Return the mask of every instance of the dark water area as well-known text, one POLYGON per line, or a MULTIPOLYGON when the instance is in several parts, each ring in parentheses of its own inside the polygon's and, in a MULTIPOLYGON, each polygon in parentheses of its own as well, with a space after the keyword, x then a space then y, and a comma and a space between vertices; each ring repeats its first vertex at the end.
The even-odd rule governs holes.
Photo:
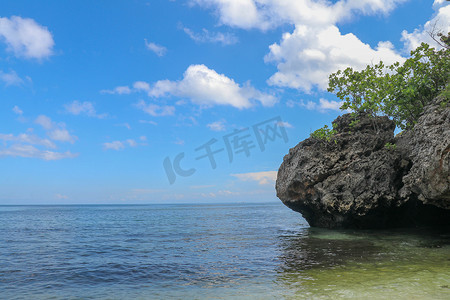
POLYGON ((302 217, 279 203, 264 204, 165 205, 69 206, 0 206, 0 299, 243 299, 337 299, 450 299, 450 233, 420 229, 380 231, 334 231, 310 228, 302 217))

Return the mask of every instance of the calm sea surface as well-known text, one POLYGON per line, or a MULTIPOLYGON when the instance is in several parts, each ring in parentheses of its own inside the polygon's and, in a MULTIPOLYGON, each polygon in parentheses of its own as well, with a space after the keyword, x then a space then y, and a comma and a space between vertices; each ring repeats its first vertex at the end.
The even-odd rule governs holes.
POLYGON ((311 229, 301 217, 279 203, 264 204, 105 206, 0 206, 0 299, 266 299, 324 299, 335 298, 374 299, 450 299, 450 234, 420 230, 364 231, 334 231, 311 229))

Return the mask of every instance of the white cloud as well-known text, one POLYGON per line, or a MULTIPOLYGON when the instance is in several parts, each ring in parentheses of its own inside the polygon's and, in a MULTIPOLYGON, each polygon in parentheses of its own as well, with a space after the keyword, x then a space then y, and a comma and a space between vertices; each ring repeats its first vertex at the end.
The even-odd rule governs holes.
MULTIPOLYGON (((51 151, 46 149, 56 149, 57 147, 53 141, 69 142, 73 143, 77 137, 71 136, 65 128, 65 124, 63 123, 56 124, 51 119, 43 115, 41 115, 34 121, 45 129, 49 139, 40 137, 32 133, 34 132, 33 128, 29 128, 26 133, 21 133, 16 135, 12 134, 0 134, 0 156, 22 157, 43 159, 44 160, 58 160, 66 158, 73 158, 78 156, 78 153, 73 153, 69 151, 63 152, 51 151)), ((14 112, 20 115, 23 113, 16 105, 13 109, 14 112)))
POLYGON ((131 125, 130 127, 129 123, 123 123, 119 124, 116 124, 116 126, 119 126, 127 128, 129 130, 131 130, 131 125))
POLYGON ((2 141, 9 142, 26 143, 30 144, 43 146, 47 148, 56 148, 56 146, 53 142, 48 139, 44 139, 32 134, 23 133, 16 136, 12 134, 0 134, 0 140, 2 141))
POLYGON ((177 89, 177 83, 169 80, 158 80, 148 92, 148 95, 154 97, 158 97, 165 96, 169 94, 177 89))
POLYGON ((36 118, 35 123, 36 123, 42 126, 44 129, 49 130, 53 127, 53 123, 50 118, 44 115, 40 115, 36 118))
POLYGON ((31 145, 13 144, 12 146, 5 148, 0 148, 0 156, 24 157, 31 158, 37 158, 45 160, 58 160, 66 158, 74 158, 78 156, 78 154, 68 151, 64 152, 57 152, 45 150, 41 150, 31 145))
POLYGON ((115 150, 121 150, 125 148, 124 144, 120 141, 112 141, 114 142, 109 142, 103 143, 103 146, 105 150, 110 150, 108 149, 115 150))
POLYGON ((340 21, 346 20, 357 14, 369 15, 379 13, 386 14, 393 10, 399 4, 408 0, 343 0, 332 3, 328 1, 300 0, 192 0, 191 2, 201 6, 214 9, 217 13, 222 24, 245 29, 255 28, 265 30, 287 23, 292 24, 301 24, 308 25, 312 27, 334 24, 340 21))
POLYGON ((288 128, 293 128, 293 124, 292 126, 290 123, 282 121, 278 122, 277 121, 277 126, 288 128))
POLYGON ((99 118, 101 119, 106 117, 108 115, 104 114, 97 114, 97 113, 92 103, 87 101, 81 102, 80 102, 76 100, 71 103, 65 105, 65 108, 68 113, 75 115, 86 115, 86 116, 99 118))
MULTIPOLYGON (((117 151, 125 149, 127 147, 134 147, 146 145, 148 144, 144 143, 139 143, 134 139, 127 139, 123 141, 117 141, 107 142, 103 143, 103 149, 106 150, 115 150, 117 151)), ((144 142, 147 140, 146 136, 141 136, 140 135, 139 140, 144 142)))
POLYGON ((74 143, 76 139, 76 137, 70 135, 70 133, 64 128, 56 128, 47 133, 48 135, 52 140, 64 142, 74 143))
POLYGON ((0 70, 0 80, 4 82, 6 86, 15 85, 17 86, 22 84, 23 82, 23 80, 19 77, 15 71, 11 71, 8 73, 6 73, 0 70))
POLYGON ((343 102, 337 101, 329 101, 325 99, 321 98, 319 101, 319 105, 318 106, 319 110, 331 110, 340 111, 340 107, 342 106, 343 102))
POLYGON ((133 84, 133 88, 137 90, 140 90, 148 92, 150 89, 150 85, 146 82, 142 81, 138 81, 133 84))
POLYGON ((168 49, 163 46, 150 42, 149 43, 146 39, 145 41, 146 48, 153 52, 158 56, 160 56, 160 57, 165 55, 168 49))
POLYGON ((22 115, 23 113, 23 112, 17 105, 15 106, 14 106, 12 110, 15 114, 22 115))
POLYGON ((256 28, 264 30, 288 23, 296 26, 292 33, 284 33, 281 41, 270 46, 270 52, 265 56, 265 61, 275 63, 278 70, 268 81, 270 85, 300 89, 309 92, 313 87, 326 88, 329 74, 350 66, 356 69, 361 69, 367 65, 382 60, 387 64, 405 60, 393 48, 392 44, 387 42, 381 42, 374 48, 358 39, 353 33, 342 35, 336 24, 357 15, 387 14, 399 4, 408 0, 342 0, 333 2, 329 1, 299 0, 192 0, 192 2, 205 7, 215 9, 218 14, 222 24, 247 29, 256 28))
POLYGON ((218 121, 207 124, 207 127, 213 131, 224 131, 225 129, 225 122, 223 121, 218 121))
POLYGON ((263 21, 263 13, 259 11, 255 2, 251 0, 194 0, 191 2, 207 7, 215 8, 219 14, 221 23, 234 27, 245 28, 243 29, 257 28, 266 29, 270 27, 268 21, 263 21))
POLYGON ((125 94, 129 94, 133 91, 127 86, 119 86, 111 90, 101 90, 100 93, 107 94, 118 94, 120 95, 125 94))
POLYGON ((256 181, 261 185, 270 184, 275 182, 277 177, 277 171, 267 171, 263 172, 246 173, 238 174, 231 174, 231 176, 233 176, 237 178, 242 181, 256 181))
POLYGON ((219 43, 223 45, 231 45, 237 43, 238 41, 237 37, 233 34, 229 33, 215 32, 211 32, 204 28, 202 29, 201 33, 196 33, 194 32, 190 29, 185 27, 183 30, 190 38, 196 42, 201 43, 219 43))
POLYGON ((51 34, 46 27, 40 25, 32 19, 26 18, 22 18, 17 16, 13 16, 10 18, 5 18, 7 17, 0 18, 0 38, 7 44, 7 50, 13 52, 15 56, 19 57, 40 59, 48 57, 53 54, 53 50, 54 42, 51 34))
POLYGON ((127 139, 126 141, 130 147, 134 147, 138 146, 137 142, 135 140, 131 139, 127 139))
POLYGON ((156 82, 148 94, 154 97, 159 97, 165 95, 172 95, 180 97, 186 97, 190 99, 192 103, 205 107, 210 107, 216 105, 229 105, 241 109, 248 108, 253 105, 251 100, 256 100, 260 102, 265 106, 272 106, 277 102, 274 96, 260 92, 248 84, 240 85, 232 79, 209 68, 204 65, 192 65, 185 71, 182 81, 175 81, 164 80, 156 82))
POLYGON ((366 65, 371 63, 375 64, 381 60, 387 64, 391 64, 397 61, 404 62, 404 58, 397 53, 393 48, 392 44, 388 42, 381 42, 376 49, 372 49, 369 45, 362 42, 354 35, 350 33, 342 35, 337 27, 333 25, 325 27, 313 28, 301 25, 295 27, 293 34, 285 33, 280 43, 271 45, 270 52, 265 58, 265 62, 273 62, 277 64, 278 72, 271 76, 267 83, 273 85, 301 89, 305 91, 310 91, 315 85, 324 90, 327 87, 329 74, 348 67, 352 67, 358 70, 363 69, 366 65))
POLYGON ((59 200, 63 200, 68 199, 68 196, 67 195, 59 194, 55 194, 55 198, 59 200))
POLYGON ((287 101, 286 105, 291 108, 295 107, 296 106, 303 107, 309 110, 316 110, 322 113, 324 113, 330 111, 341 111, 340 108, 344 102, 340 101, 328 100, 321 98, 320 100, 319 98, 319 103, 311 101, 307 101, 301 100, 297 102, 291 100, 287 101))
POLYGON ((408 33, 405 29, 402 33, 402 40, 405 44, 406 50, 410 51, 414 49, 424 42, 436 48, 441 48, 441 46, 434 41, 429 34, 435 29, 436 33, 441 31, 446 34, 446 33, 450 32, 450 2, 442 0, 435 0, 433 6, 435 13, 434 17, 418 29, 415 29, 412 33, 408 33))
POLYGON ((147 124, 156 125, 154 126, 158 125, 156 122, 149 120, 139 120, 139 123, 143 124, 147 124))
POLYGON ((173 115, 175 111, 175 107, 171 106, 161 106, 156 104, 150 103, 146 103, 145 101, 141 100, 136 104, 136 107, 140 109, 146 113, 152 116, 168 116, 173 115))
POLYGON ((52 140, 64 142, 68 142, 73 144, 77 138, 76 136, 72 136, 65 127, 65 123, 55 123, 48 117, 44 115, 41 115, 36 118, 35 123, 36 123, 42 126, 47 132, 47 134, 52 140))
MULTIPOLYGON (((278 101, 275 96, 262 92, 256 89, 247 82, 242 85, 238 84, 232 79, 209 68, 204 65, 192 65, 187 68, 183 75, 183 79, 178 81, 164 80, 160 80, 152 84, 142 81, 138 81, 133 84, 133 90, 126 86, 121 88, 127 89, 127 93, 143 91, 147 92, 148 96, 156 98, 174 96, 178 97, 189 98, 192 103, 205 107, 210 107, 216 105, 229 105, 241 109, 252 107, 255 101, 259 101, 264 106, 271 107, 278 101)), ((152 103, 147 104, 142 100, 137 103, 137 107, 154 116, 172 115, 176 109, 172 106, 163 106, 152 103)), ((112 93, 120 87, 118 87, 111 91, 101 91, 104 93, 112 93)))

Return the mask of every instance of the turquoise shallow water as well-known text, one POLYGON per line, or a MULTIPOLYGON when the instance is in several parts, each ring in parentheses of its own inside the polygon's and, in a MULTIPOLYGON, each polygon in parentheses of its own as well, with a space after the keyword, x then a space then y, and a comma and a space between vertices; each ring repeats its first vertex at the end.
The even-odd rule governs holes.
POLYGON ((309 228, 300 215, 291 211, 280 203, 266 204, 106 206, 0 206, 0 299, 243 299, 391 299, 450 299, 450 234, 422 229, 381 231, 332 231, 309 228))

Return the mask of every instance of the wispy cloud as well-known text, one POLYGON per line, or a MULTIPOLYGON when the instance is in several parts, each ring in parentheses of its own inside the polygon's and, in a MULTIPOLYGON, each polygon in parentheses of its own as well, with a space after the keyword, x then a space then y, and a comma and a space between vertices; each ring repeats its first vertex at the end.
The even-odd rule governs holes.
POLYGON ((297 101, 289 100, 286 103, 286 105, 291 108, 296 107, 296 106, 305 108, 309 110, 315 110, 324 113, 331 111, 341 111, 340 107, 342 106, 343 102, 339 101, 328 100, 321 98, 320 100, 319 98, 319 103, 311 101, 307 101, 301 100, 297 101))
POLYGON ((23 112, 17 105, 15 106, 14 106, 12 110, 14 113, 18 115, 22 115, 23 113, 23 112))
POLYGON ((84 115, 101 119, 107 117, 107 113, 99 114, 97 113, 92 103, 87 101, 81 102, 76 100, 64 106, 66 111, 67 112, 73 115, 84 115))
POLYGON ((125 94, 129 94, 133 91, 127 86, 119 86, 111 90, 101 90, 100 93, 105 94, 118 94, 120 95, 125 94))
POLYGON ((136 107, 148 114, 155 117, 162 116, 169 116, 174 115, 175 109, 175 107, 166 105, 161 106, 153 103, 146 103, 145 101, 141 100, 137 103, 136 102, 136 107))
POLYGON ((0 70, 0 80, 3 81, 6 86, 10 86, 14 85, 18 86, 22 84, 23 84, 24 81, 19 77, 15 71, 11 71, 8 73, 6 73, 0 70))
POLYGON ((156 44, 152 42, 148 42, 145 38, 145 44, 147 49, 153 52, 158 56, 160 56, 160 57, 165 55, 167 51, 167 48, 163 46, 156 44))
POLYGON ((65 123, 57 123, 53 122, 50 118, 44 115, 41 115, 36 118, 35 123, 40 125, 41 126, 47 131, 47 135, 48 135, 50 139, 57 141, 64 142, 68 142, 73 144, 77 138, 76 136, 72 136, 69 132, 65 127, 65 123))
POLYGON ((283 121, 279 121, 281 122, 277 122, 277 125, 281 127, 289 128, 293 128, 293 124, 292 126, 290 123, 283 121))
POLYGON ((18 144, 14 144, 9 147, 4 148, 0 148, 0 156, 24 157, 29 158, 37 158, 45 160, 58 160, 66 158, 74 158, 79 155, 76 153, 71 153, 70 151, 62 152, 57 152, 46 150, 37 149, 37 148, 31 145, 18 144))
POLYGON ((147 124, 156 125, 154 126, 158 125, 156 122, 149 120, 139 120, 139 123, 143 124, 147 124))
POLYGON ((223 120, 219 120, 221 121, 218 121, 207 124, 207 126, 210 130, 215 131, 224 131, 225 129, 225 121, 223 120))
MULTIPOLYGON (((135 139, 127 139, 122 141, 116 140, 117 141, 107 142, 103 143, 103 149, 106 150, 113 150, 117 151, 125 149, 127 147, 136 147, 144 145, 146 145, 146 143, 138 143, 135 139)), ((139 139, 141 142, 145 142, 147 141, 147 137, 145 136, 140 136, 139 139)))
POLYGON ((245 173, 237 174, 231 174, 231 176, 233 176, 237 178, 242 181, 256 181, 260 185, 272 184, 276 181, 277 175, 277 171, 266 171, 262 172, 245 173))
POLYGON ((229 33, 215 32, 211 32, 204 28, 202 30, 200 33, 196 33, 192 30, 184 26, 183 30, 190 38, 196 42, 201 43, 219 43, 223 45, 230 45, 234 44, 238 42, 238 38, 233 34, 229 33))

